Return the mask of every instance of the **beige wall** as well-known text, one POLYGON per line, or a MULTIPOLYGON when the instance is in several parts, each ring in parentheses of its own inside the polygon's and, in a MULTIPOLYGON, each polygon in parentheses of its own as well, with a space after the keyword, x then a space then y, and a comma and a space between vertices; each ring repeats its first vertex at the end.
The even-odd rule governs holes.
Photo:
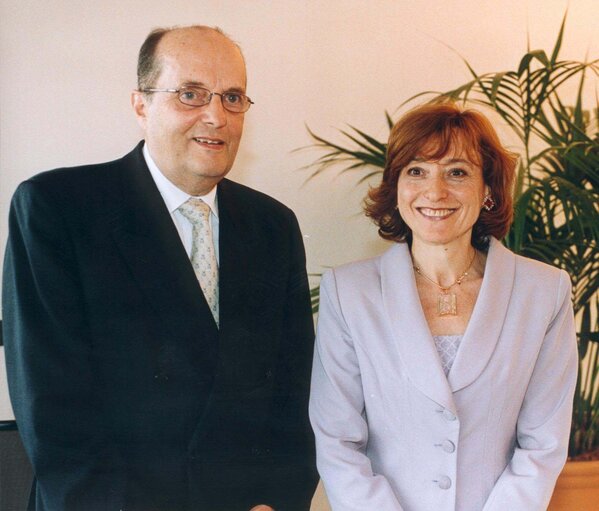
MULTIPOLYGON (((305 124, 324 136, 337 137, 336 128, 352 123, 376 135, 385 136, 384 109, 392 111, 403 101, 420 90, 442 90, 463 82, 469 77, 459 58, 449 47, 466 57, 478 71, 491 71, 513 67, 526 47, 527 25, 533 47, 551 48, 568 0, 377 0, 288 0, 284 1, 246 0, 105 0, 101 3, 77 0, 0 0, 0 254, 2 258, 7 231, 6 220, 10 196, 20 181, 44 169, 112 159, 126 153, 141 137, 129 106, 129 92, 135 85, 135 58, 140 43, 152 26, 194 23, 220 25, 243 45, 249 70, 249 94, 257 103, 246 116, 246 132, 231 177, 271 194, 295 209, 305 235, 310 272, 382 251, 384 246, 367 220, 356 214, 365 188, 353 189, 351 178, 335 178, 333 172, 302 185, 309 172, 298 170, 321 154, 313 150, 292 151, 310 143, 305 124)), ((569 18, 563 56, 582 59, 587 51, 597 56, 599 41, 596 22, 599 9, 596 0, 570 0, 569 18)))
MULTIPOLYGON (((141 136, 129 108, 129 92, 135 85, 135 58, 140 43, 151 28, 162 25, 200 23, 220 26, 243 46, 249 70, 249 94, 257 103, 246 116, 246 129, 239 155, 231 177, 275 196, 295 210, 305 233, 309 272, 380 252, 384 247, 369 222, 357 214, 365 188, 354 189, 349 178, 334 178, 334 172, 303 184, 309 172, 298 170, 321 154, 312 150, 292 152, 311 143, 304 125, 327 137, 338 137, 335 128, 350 123, 378 136, 385 136, 384 109, 392 111, 403 101, 420 90, 443 90, 462 83, 469 77, 454 49, 469 60, 478 72, 513 68, 526 48, 526 35, 529 30, 532 47, 551 50, 567 0, 268 0, 105 0, 98 2, 75 0, 0 0, 0 259, 3 255, 7 231, 6 219, 10 197, 20 181, 46 168, 110 160, 128 152, 141 136)), ((597 0, 571 0, 563 57, 583 59, 586 54, 598 56, 597 0)))

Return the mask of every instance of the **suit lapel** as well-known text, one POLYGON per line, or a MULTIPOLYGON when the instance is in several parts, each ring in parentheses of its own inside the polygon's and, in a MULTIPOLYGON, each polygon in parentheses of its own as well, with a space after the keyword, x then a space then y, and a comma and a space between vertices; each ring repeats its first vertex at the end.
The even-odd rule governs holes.
POLYGON ((140 146, 123 159, 123 178, 119 188, 120 198, 111 214, 110 220, 113 232, 113 237, 135 280, 159 315, 169 321, 169 329, 173 318, 185 318, 185 325, 174 325, 173 328, 183 328, 188 332, 193 329, 216 334, 216 326, 191 265, 170 215, 145 163, 140 146))
POLYGON ((455 392, 469 385, 478 378, 488 363, 494 351, 504 325, 514 281, 515 275, 515 256, 496 239, 491 238, 482 285, 471 317, 460 346, 453 366, 448 376, 451 388, 455 392))
POLYGON ((243 301, 250 290, 249 280, 252 276, 251 267, 251 259, 255 254, 256 238, 253 234, 250 219, 252 212, 242 211, 243 206, 236 199, 230 182, 225 179, 218 186, 217 192, 219 213, 219 252, 220 256, 219 275, 221 333, 225 333, 232 324, 239 323, 239 317, 244 311, 243 301))
POLYGON ((406 243, 397 243, 381 257, 381 286, 385 310, 395 338, 399 354, 410 379, 423 393, 436 402, 455 413, 457 413, 451 390, 442 368, 418 295, 411 258, 406 243))

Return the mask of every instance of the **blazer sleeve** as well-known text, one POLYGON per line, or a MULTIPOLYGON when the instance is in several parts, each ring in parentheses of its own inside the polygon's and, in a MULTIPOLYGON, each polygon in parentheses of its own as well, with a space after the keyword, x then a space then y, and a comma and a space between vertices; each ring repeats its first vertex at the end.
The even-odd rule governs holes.
POLYGON ((9 218, 9 234, 3 274, 3 318, 8 381, 11 399, 20 433, 36 477, 37 510, 95 510, 120 509, 122 489, 113 484, 122 463, 109 447, 97 397, 94 393, 94 371, 91 361, 91 340, 88 333, 83 295, 78 278, 78 263, 61 209, 62 204, 36 180, 20 184, 13 198, 9 218))
POLYGON ((517 444, 511 460, 497 481, 482 511, 502 511, 506 509, 546 510, 557 478, 567 458, 568 440, 572 417, 573 397, 577 377, 578 359, 570 280, 567 274, 561 270, 555 309, 539 353, 517 422, 517 444))
POLYGON ((359 363, 350 332, 344 318, 338 298, 334 271, 329 271, 323 275, 320 290, 320 307, 313 367, 310 401, 310 416, 316 439, 317 465, 333 510, 360 511, 367 509, 376 509, 388 511, 403 511, 387 479, 383 475, 373 473, 371 463, 365 452, 368 439, 368 426, 365 416, 365 407, 359 363))

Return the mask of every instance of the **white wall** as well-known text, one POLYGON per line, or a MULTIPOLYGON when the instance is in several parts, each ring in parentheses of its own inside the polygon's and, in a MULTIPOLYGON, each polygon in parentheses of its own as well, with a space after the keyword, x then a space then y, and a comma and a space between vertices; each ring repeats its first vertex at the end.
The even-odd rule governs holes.
POLYGON ((306 237, 309 272, 380 252, 384 247, 371 224, 359 214, 359 204, 366 188, 353 188, 351 178, 336 178, 333 171, 303 184, 310 172, 299 170, 321 154, 313 150, 293 151, 310 143, 305 124, 321 135, 339 139, 335 129, 350 123, 378 136, 386 136, 383 110, 393 111, 402 101, 422 90, 444 90, 468 80, 468 73, 453 48, 481 72, 513 69, 526 48, 528 30, 532 47, 551 51, 564 10, 570 4, 562 57, 576 59, 599 54, 598 0, 319 0, 167 0, 105 0, 98 2, 75 0, 0 0, 0 259, 4 251, 9 200, 18 182, 38 172, 53 167, 111 160, 128 152, 141 136, 129 107, 129 91, 135 87, 135 62, 138 48, 148 31, 155 26, 197 23, 220 26, 243 46, 249 73, 248 93, 256 103, 246 116, 246 130, 237 161, 230 177, 271 194, 295 209, 306 237))

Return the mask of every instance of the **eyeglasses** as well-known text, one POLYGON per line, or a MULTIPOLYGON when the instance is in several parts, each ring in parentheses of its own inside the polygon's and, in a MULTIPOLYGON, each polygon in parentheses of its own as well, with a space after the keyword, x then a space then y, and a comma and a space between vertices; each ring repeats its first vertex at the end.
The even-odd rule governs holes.
POLYGON ((221 93, 213 92, 202 87, 190 86, 184 86, 177 89, 162 88, 149 88, 140 90, 140 92, 147 93, 154 93, 158 92, 175 93, 178 95, 178 100, 183 104, 194 107, 199 107, 209 104, 214 95, 220 96, 221 102, 224 108, 230 112, 239 113, 243 113, 247 111, 254 102, 246 95, 236 92, 227 92, 221 93))

